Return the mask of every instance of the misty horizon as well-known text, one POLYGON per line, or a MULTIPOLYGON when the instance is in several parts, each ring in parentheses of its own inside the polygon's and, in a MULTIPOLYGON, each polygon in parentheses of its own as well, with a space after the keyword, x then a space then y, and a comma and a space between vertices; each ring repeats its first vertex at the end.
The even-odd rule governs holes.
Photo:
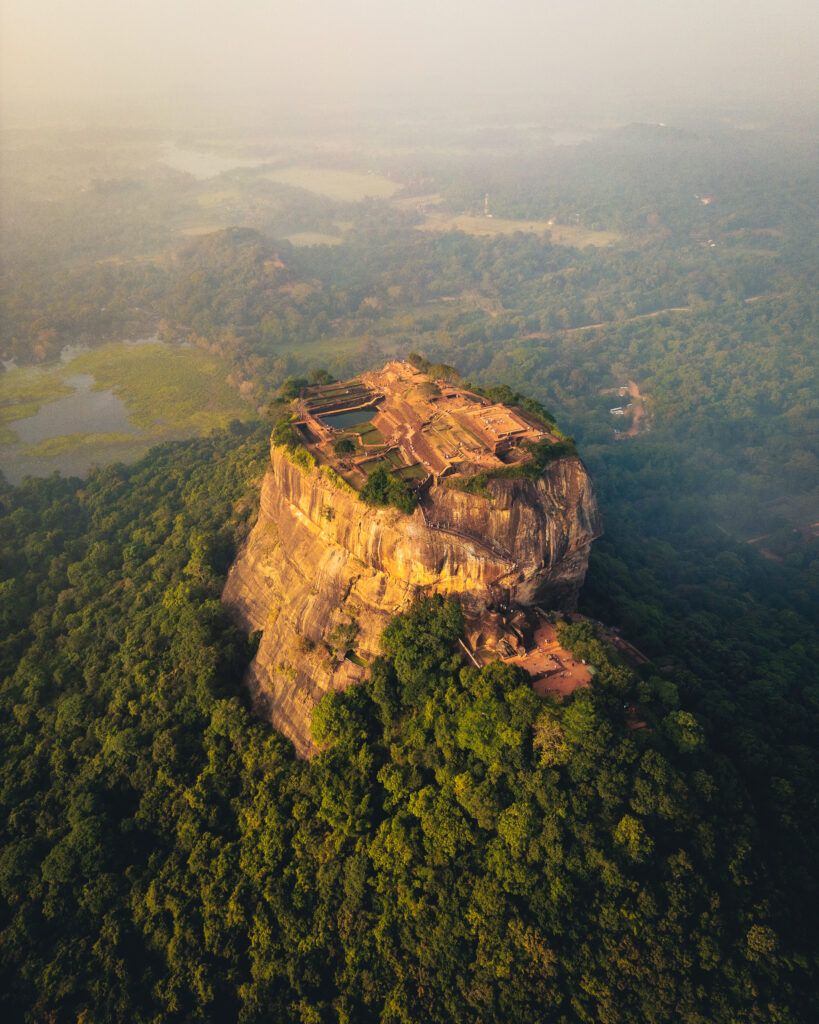
POLYGON ((398 111, 401 116, 428 117, 466 109, 491 120, 513 110, 535 118, 577 118, 597 121, 663 118, 691 110, 811 114, 819 97, 815 70, 819 63, 819 16, 815 5, 799 0, 779 5, 693 2, 669 10, 637 0, 604 5, 558 3, 546 8, 529 0, 506 5, 494 0, 473 4, 424 2, 389 11, 367 0, 350 3, 260 4, 243 0, 229 9, 214 2, 161 5, 153 0, 135 7, 89 0, 63 7, 43 1, 5 0, 0 17, 0 79, 3 127, 16 127, 30 120, 104 122, 122 118, 144 124, 217 125, 337 114, 353 118, 398 111))

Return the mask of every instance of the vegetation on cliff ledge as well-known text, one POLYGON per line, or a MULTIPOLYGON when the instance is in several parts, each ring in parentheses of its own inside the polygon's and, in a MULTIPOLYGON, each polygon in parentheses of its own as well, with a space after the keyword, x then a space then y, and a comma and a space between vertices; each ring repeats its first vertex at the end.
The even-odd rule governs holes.
POLYGON ((492 494, 487 485, 494 480, 511 480, 518 479, 537 480, 547 466, 560 459, 576 456, 577 452, 573 439, 567 438, 557 442, 543 441, 537 444, 529 446, 530 458, 524 462, 499 469, 482 471, 468 477, 453 477, 446 483, 455 489, 489 498, 492 494))
POLYGON ((367 504, 379 507, 394 507, 406 514, 411 514, 418 504, 418 499, 416 494, 406 483, 392 474, 383 466, 379 466, 369 476, 366 483, 360 493, 361 500, 367 504))
MULTIPOLYGON (((253 648, 227 620, 218 598, 233 553, 255 511, 245 495, 265 462, 265 437, 237 426, 233 433, 157 449, 139 464, 94 472, 87 482, 46 479, 1 492, 0 549, 7 581, 0 590, 0 709, 2 840, 0 855, 0 1005, 7 1020, 297 1022, 557 1022, 794 1022, 817 1018, 810 958, 815 922, 797 909, 816 890, 810 857, 797 874, 778 843, 810 842, 816 722, 807 705, 802 762, 778 766, 784 810, 792 793, 803 796, 797 827, 760 802, 760 788, 739 757, 718 753, 710 717, 684 704, 690 681, 633 673, 586 628, 571 627, 564 639, 598 664, 595 685, 560 705, 543 702, 512 666, 465 667, 456 650, 462 619, 457 604, 427 600, 391 624, 369 681, 321 703, 314 725, 324 751, 309 762, 295 762, 289 744, 249 713, 242 678, 253 648), (634 703, 650 727, 633 731, 624 706, 634 703)), ((742 716, 741 738, 753 754, 774 722, 742 716)), ((733 700, 715 675, 707 683, 721 713, 733 700)), ((703 635, 701 654, 717 651, 703 635)))
POLYGON ((308 450, 293 425, 294 417, 288 405, 287 410, 279 412, 274 422, 271 434, 271 444, 282 452, 288 460, 301 469, 306 471, 314 468, 317 464, 314 456, 308 450))

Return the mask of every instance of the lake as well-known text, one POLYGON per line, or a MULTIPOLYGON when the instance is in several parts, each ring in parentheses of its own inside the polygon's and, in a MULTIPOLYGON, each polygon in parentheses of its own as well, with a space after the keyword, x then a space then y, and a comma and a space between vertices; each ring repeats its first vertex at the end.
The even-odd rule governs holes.
POLYGON ((112 342, 90 349, 80 346, 64 349, 59 363, 13 368, 0 375, 0 469, 11 483, 19 483, 25 476, 40 477, 55 473, 84 477, 92 466, 135 461, 155 444, 206 434, 215 429, 225 429, 233 420, 255 419, 255 409, 228 381, 229 365, 217 357, 186 344, 170 345, 153 338, 112 342))
POLYGON ((262 166, 266 163, 272 162, 273 158, 248 158, 228 155, 218 152, 202 151, 167 143, 163 148, 161 162, 176 170, 188 173, 200 180, 206 180, 235 169, 262 166))
MULTIPOLYGON (((0 446, 0 468, 10 483, 19 484, 26 475, 41 477, 58 471, 67 476, 85 476, 91 467, 100 460, 92 445, 76 450, 37 455, 27 454, 26 449, 50 439, 72 434, 131 435, 135 441, 130 454, 144 449, 145 443, 139 444, 142 433, 130 423, 125 403, 111 390, 93 390, 94 377, 89 374, 74 374, 63 378, 64 384, 74 389, 72 394, 47 402, 34 415, 11 422, 9 426, 19 438, 18 442, 0 446)), ((129 445, 123 436, 123 458, 129 453, 129 445)))
POLYGON ((46 404, 34 415, 14 422, 12 428, 23 444, 32 445, 48 439, 74 433, 129 433, 137 435, 139 431, 130 424, 124 402, 112 391, 93 391, 94 377, 88 374, 76 374, 65 378, 63 383, 75 389, 73 394, 46 404))

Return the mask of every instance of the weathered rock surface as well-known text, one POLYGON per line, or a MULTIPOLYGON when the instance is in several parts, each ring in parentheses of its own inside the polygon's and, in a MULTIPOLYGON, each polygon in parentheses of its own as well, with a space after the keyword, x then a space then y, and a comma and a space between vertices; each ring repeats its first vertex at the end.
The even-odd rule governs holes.
POLYGON ((271 449, 271 466, 263 481, 259 519, 229 573, 222 599, 245 629, 263 632, 248 680, 256 709, 292 740, 300 756, 311 753, 310 720, 315 703, 330 689, 341 689, 360 679, 367 670, 348 659, 342 661, 327 646, 335 628, 355 619, 359 630, 354 646, 360 660, 367 661, 379 652, 379 636, 392 616, 407 607, 419 593, 458 595, 469 613, 477 615, 489 607, 513 603, 567 609, 572 608, 585 575, 591 542, 600 532, 599 516, 588 476, 579 458, 568 456, 549 465, 538 480, 496 480, 489 483, 490 499, 435 485, 412 516, 366 506, 353 492, 337 487, 320 467, 305 471, 291 463, 281 449, 271 449))

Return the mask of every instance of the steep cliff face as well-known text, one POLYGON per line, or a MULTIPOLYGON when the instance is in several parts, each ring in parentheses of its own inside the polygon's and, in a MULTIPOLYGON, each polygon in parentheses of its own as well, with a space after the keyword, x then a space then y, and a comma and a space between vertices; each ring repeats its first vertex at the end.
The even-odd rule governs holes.
POLYGON ((477 615, 494 604, 540 604, 546 607, 572 608, 586 571, 591 542, 600 532, 598 512, 585 468, 575 456, 550 463, 539 480, 496 480, 489 483, 490 500, 439 485, 431 488, 422 505, 411 515, 368 507, 352 492, 335 484, 321 467, 305 470, 294 465, 279 448, 271 449, 271 465, 262 484, 259 519, 229 573, 222 599, 246 629, 263 633, 248 679, 256 709, 292 740, 300 755, 311 753, 310 720, 314 706, 326 691, 346 687, 365 675, 365 663, 379 652, 379 636, 392 616, 407 607, 418 593, 458 595, 469 613, 477 615), (357 624, 354 661, 344 656, 353 628, 357 624))

